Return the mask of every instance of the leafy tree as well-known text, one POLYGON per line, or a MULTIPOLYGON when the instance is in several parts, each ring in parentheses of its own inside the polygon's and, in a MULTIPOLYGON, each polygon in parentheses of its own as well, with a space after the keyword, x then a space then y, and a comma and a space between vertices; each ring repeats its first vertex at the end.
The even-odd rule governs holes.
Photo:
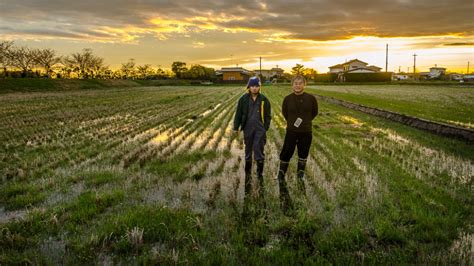
POLYGON ((316 75, 317 75, 317 71, 312 68, 305 68, 302 73, 302 74, 305 78, 307 80, 314 80, 316 75))
POLYGON ((185 62, 176 61, 172 63, 171 67, 172 71, 178 79, 183 78, 183 74, 188 70, 185 62))
POLYGON ((291 71, 293 75, 302 75, 305 69, 303 65, 299 64, 295 64, 297 65, 291 69, 293 70, 291 71))
POLYGON ((192 65, 190 69, 184 73, 184 78, 191 79, 211 80, 215 79, 215 70, 212 68, 208 68, 201 65, 192 65))

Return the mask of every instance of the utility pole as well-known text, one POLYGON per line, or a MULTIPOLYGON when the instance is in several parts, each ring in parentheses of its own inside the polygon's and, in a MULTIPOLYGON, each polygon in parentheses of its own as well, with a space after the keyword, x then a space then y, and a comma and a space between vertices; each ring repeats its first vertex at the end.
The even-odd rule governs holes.
POLYGON ((469 60, 467 66, 467 70, 466 74, 469 74, 469 67, 470 63, 469 60))
POLYGON ((260 75, 262 75, 262 71, 261 73, 262 69, 262 57, 259 57, 260 71, 260 75))
POLYGON ((414 59, 413 74, 413 78, 415 81, 416 67, 416 55, 417 57, 416 53, 414 54, 413 55, 414 59))
POLYGON ((398 73, 402 72, 401 71, 401 66, 399 66, 398 73))
POLYGON ((386 63, 385 72, 387 72, 388 66, 388 44, 386 44, 386 63))

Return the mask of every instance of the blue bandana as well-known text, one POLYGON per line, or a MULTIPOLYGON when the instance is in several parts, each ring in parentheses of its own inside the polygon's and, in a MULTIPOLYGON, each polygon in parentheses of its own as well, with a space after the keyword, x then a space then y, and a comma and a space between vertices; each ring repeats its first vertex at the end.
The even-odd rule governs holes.
POLYGON ((247 86, 247 88, 254 86, 262 87, 261 86, 261 85, 260 81, 258 77, 253 77, 249 79, 247 86))

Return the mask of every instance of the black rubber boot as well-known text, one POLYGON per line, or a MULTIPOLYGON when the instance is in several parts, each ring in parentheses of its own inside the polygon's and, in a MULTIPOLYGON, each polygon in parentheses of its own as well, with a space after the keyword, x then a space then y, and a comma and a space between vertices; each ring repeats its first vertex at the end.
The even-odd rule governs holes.
POLYGON ((299 190, 304 192, 305 190, 305 183, 304 179, 305 173, 306 164, 307 160, 305 159, 301 159, 301 157, 298 161, 297 170, 298 188, 299 190))
POLYGON ((289 162, 280 161, 279 171, 278 173, 278 177, 280 196, 280 201, 281 207, 284 213, 286 214, 293 209, 292 203, 291 200, 287 186, 285 178, 286 173, 288 168, 289 162))

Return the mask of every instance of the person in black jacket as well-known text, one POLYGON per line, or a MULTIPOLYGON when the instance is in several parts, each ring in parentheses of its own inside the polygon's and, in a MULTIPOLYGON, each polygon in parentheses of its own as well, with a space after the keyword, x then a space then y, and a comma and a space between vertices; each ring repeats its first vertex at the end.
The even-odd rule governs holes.
POLYGON ((247 86, 248 93, 246 93, 239 99, 235 115, 233 128, 234 132, 238 132, 239 128, 244 131, 245 155, 245 196, 249 195, 251 188, 252 153, 257 165, 257 176, 259 183, 259 196, 263 199, 264 192, 263 173, 265 155, 264 152, 264 148, 266 141, 266 131, 270 128, 271 114, 271 106, 269 101, 264 95, 260 93, 261 85, 260 81, 258 77, 253 77, 249 79, 247 86))
POLYGON ((312 95, 304 92, 306 81, 304 77, 300 75, 296 75, 292 81, 293 93, 285 97, 282 106, 282 113, 287 123, 286 132, 284 143, 280 156, 280 162, 278 178, 280 193, 280 198, 283 210, 286 211, 292 208, 291 199, 288 192, 285 176, 288 168, 289 162, 296 148, 298 149, 298 158, 297 172, 298 186, 301 191, 304 191, 304 178, 306 163, 312 140, 312 120, 318 115, 318 106, 316 98, 312 95))

